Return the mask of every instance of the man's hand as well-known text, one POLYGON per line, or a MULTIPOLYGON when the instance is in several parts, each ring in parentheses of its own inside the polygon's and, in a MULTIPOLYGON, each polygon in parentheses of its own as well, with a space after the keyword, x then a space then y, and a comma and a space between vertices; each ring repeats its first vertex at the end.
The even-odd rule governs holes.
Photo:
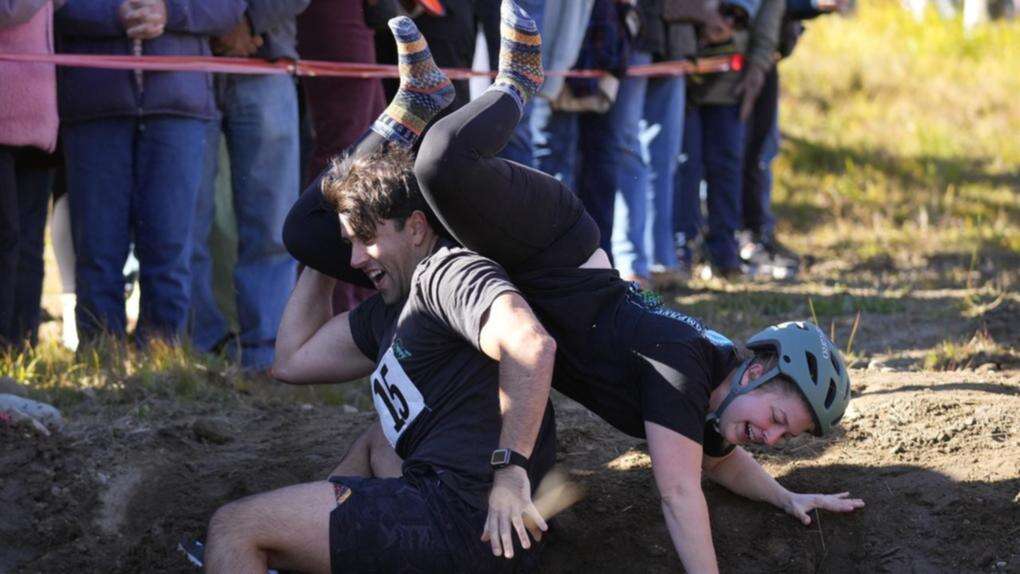
POLYGON ((494 556, 504 556, 509 559, 513 558, 514 552, 512 530, 516 532, 523 548, 528 549, 531 545, 528 532, 538 541, 548 526, 531 500, 530 481, 525 470, 518 466, 510 466, 496 471, 489 499, 489 511, 481 540, 490 542, 494 556))
POLYGON ((164 0, 126 0, 118 7, 118 17, 128 36, 133 39, 148 40, 155 38, 163 34, 167 18, 167 12, 164 0))
POLYGON ((791 492, 789 497, 783 507, 784 511, 798 519, 805 525, 811 525, 810 511, 814 509, 822 509, 834 512, 850 512, 866 505, 862 499, 849 498, 849 491, 836 494, 803 494, 791 492))
POLYGON ((263 44, 263 38, 259 35, 254 35, 247 17, 243 17, 239 23, 228 34, 212 39, 211 46, 213 53, 218 56, 237 57, 249 57, 255 54, 263 44))
POLYGON ((764 83, 766 72, 757 66, 752 65, 747 67, 740 81, 735 89, 735 94, 742 97, 740 112, 741 121, 746 121, 750 115, 754 107, 755 102, 764 83))

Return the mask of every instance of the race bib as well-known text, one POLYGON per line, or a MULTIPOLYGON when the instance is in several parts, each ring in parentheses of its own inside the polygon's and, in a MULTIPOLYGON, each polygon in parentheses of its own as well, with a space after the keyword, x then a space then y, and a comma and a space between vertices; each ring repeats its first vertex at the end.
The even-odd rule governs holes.
POLYGON ((391 346, 384 355, 377 368, 371 377, 371 387, 374 404, 379 415, 382 428, 390 444, 395 448, 401 435, 426 407, 423 397, 416 386, 409 378, 396 358, 391 346))

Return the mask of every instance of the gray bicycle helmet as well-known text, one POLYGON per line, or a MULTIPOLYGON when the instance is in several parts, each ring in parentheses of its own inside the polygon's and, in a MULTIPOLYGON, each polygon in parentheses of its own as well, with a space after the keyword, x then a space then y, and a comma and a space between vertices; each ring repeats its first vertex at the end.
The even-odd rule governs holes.
MULTIPOLYGON (((840 420, 850 400, 850 380, 842 354, 817 326, 808 321, 784 323, 766 328, 750 338, 746 345, 750 350, 775 352, 777 359, 776 366, 744 386, 733 384, 729 393, 720 406, 710 417, 716 420, 736 397, 750 392, 778 376, 783 376, 792 381, 800 391, 810 408, 814 423, 814 435, 823 436, 840 420)), ((738 369, 734 381, 740 381, 753 360, 748 358, 738 369)))

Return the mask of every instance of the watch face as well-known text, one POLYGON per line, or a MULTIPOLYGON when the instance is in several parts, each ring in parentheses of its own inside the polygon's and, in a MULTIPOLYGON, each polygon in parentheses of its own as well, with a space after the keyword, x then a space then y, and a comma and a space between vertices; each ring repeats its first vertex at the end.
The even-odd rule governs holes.
POLYGON ((510 460, 510 449, 498 449, 493 452, 491 456, 490 463, 493 466, 503 466, 508 464, 510 460))

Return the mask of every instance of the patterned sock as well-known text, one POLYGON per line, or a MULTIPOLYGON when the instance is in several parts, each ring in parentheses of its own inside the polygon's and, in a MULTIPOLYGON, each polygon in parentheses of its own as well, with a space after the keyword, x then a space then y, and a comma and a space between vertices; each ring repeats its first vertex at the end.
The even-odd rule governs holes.
POLYGON ((501 6, 501 45, 498 74, 491 88, 512 96, 522 112, 526 104, 537 92, 544 80, 541 49, 541 38, 534 20, 512 0, 503 0, 501 6))
POLYGON ((411 19, 402 16, 389 20, 389 26, 395 38, 398 47, 400 81, 399 88, 392 101, 372 126, 372 130, 388 140, 408 148, 412 147, 426 126, 437 114, 451 103, 455 96, 455 90, 449 79, 436 65, 426 42, 411 19))

